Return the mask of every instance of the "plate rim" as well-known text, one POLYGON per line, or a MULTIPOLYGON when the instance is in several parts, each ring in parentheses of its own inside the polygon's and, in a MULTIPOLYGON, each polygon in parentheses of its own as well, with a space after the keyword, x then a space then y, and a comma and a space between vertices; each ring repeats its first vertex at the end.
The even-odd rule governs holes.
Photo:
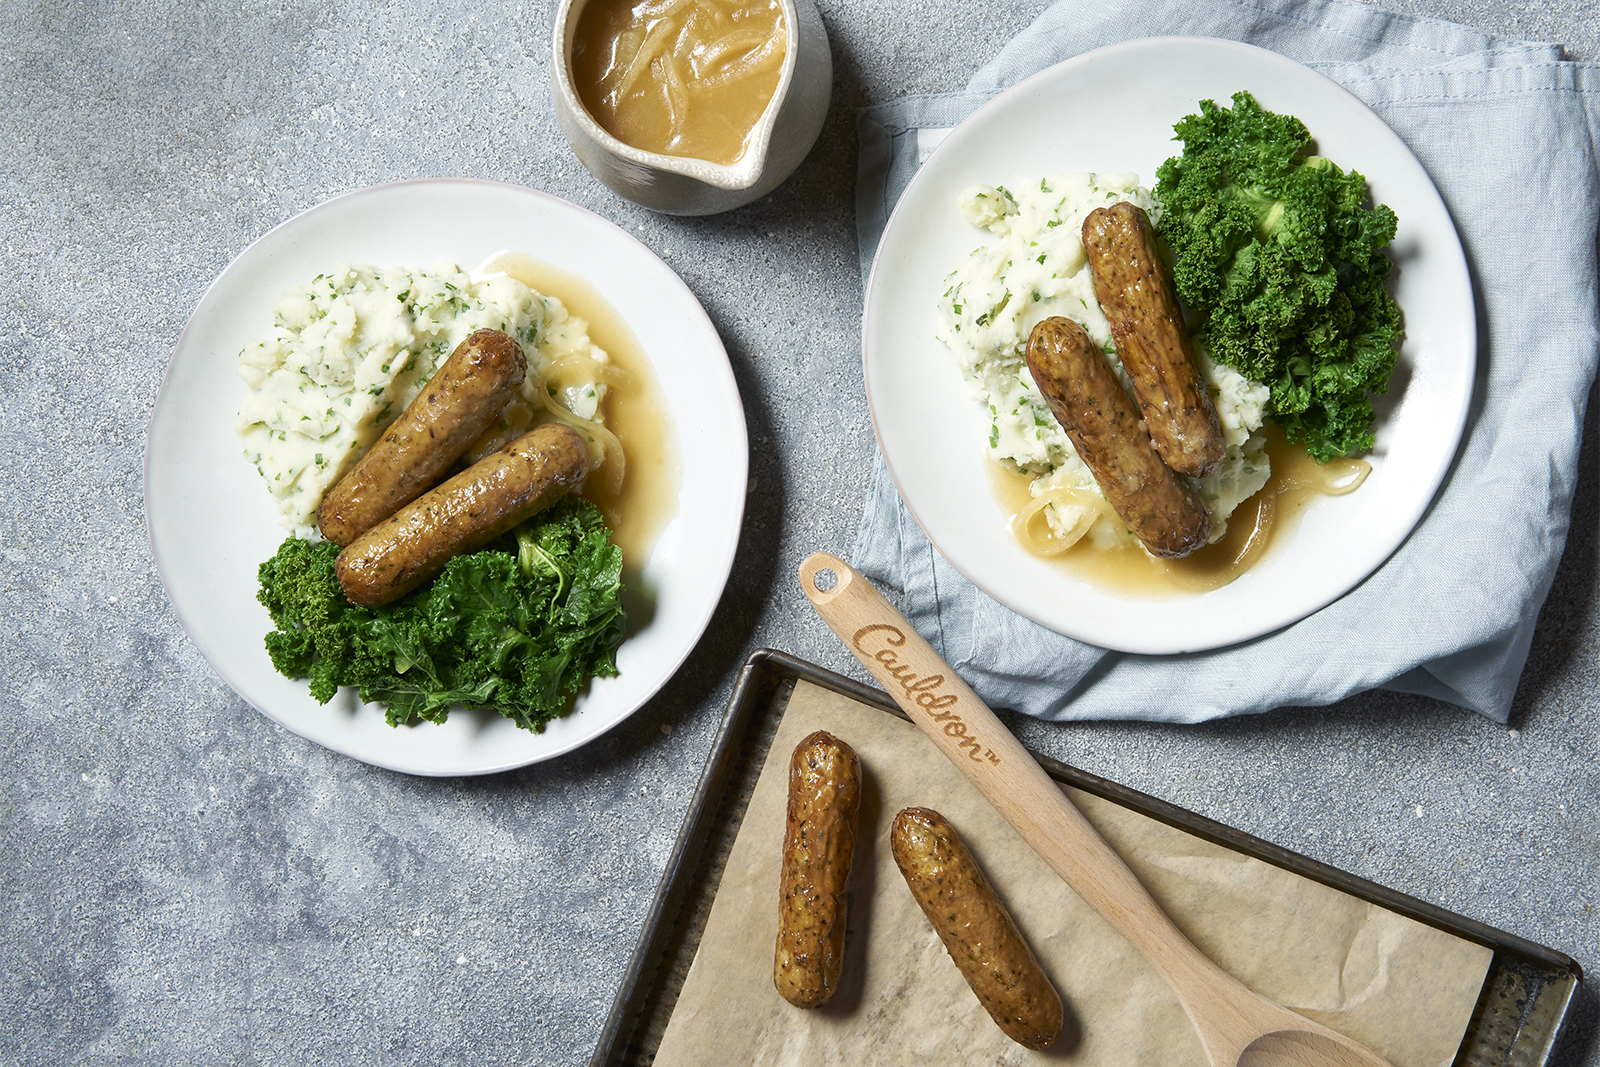
MULTIPOLYGON (((584 206, 543 190, 508 181, 455 176, 397 179, 346 190, 302 210, 268 228, 239 251, 204 288, 169 351, 145 427, 142 462, 142 514, 152 558, 168 604, 189 642, 230 690, 266 718, 296 736, 329 751, 375 767, 421 777, 462 777, 501 773, 562 757, 604 736, 644 708, 681 669, 706 632, 719 605, 736 558, 747 496, 730 488, 746 484, 749 460, 747 415, 725 344, 703 304, 677 272, 649 247, 617 223, 584 206), (742 446, 724 460, 737 477, 723 474, 731 504, 729 522, 719 536, 695 538, 709 548, 712 566, 696 565, 701 586, 710 588, 693 620, 692 639, 685 639, 629 708, 596 729, 554 746, 548 751, 474 763, 437 765, 357 751, 361 747, 309 734, 287 715, 240 689, 233 671, 219 660, 212 641, 197 635, 193 613, 172 594, 171 561, 161 552, 151 485, 162 486, 163 475, 154 471, 162 411, 173 403, 175 363, 208 312, 212 313, 227 280, 240 264, 289 231, 358 200, 424 188, 470 188, 543 202, 621 238, 665 273, 696 318, 696 325, 713 344, 705 368, 714 371, 712 384, 732 405, 728 430, 742 446)), ((594 287, 636 336, 639 331, 594 280, 559 263, 553 263, 594 287)), ((683 420, 674 408, 672 425, 679 441, 680 476, 683 480, 683 420)), ((270 294, 262 299, 267 311, 281 294, 270 294)), ((681 509, 663 528, 662 535, 684 515, 681 509)))
MULTIPOLYGON (((903 505, 937 554, 977 588, 1002 606, 1062 636, 1114 652, 1141 655, 1170 655, 1213 651, 1255 640, 1301 622, 1360 587, 1392 559, 1421 523, 1459 455, 1477 384, 1478 321, 1475 313, 1477 296, 1458 229, 1436 183, 1406 141, 1360 97, 1313 67, 1268 48, 1234 39, 1191 35, 1155 35, 1106 44, 1049 65, 995 93, 949 130, 919 163, 889 213, 876 246, 864 293, 861 327, 863 381, 879 453, 903 505), (1043 82, 1060 76, 1062 68, 1080 68, 1125 52, 1137 53, 1175 47, 1239 53, 1297 72, 1370 121, 1409 158, 1428 196, 1436 203, 1447 227, 1435 237, 1447 239, 1448 266, 1471 313, 1461 321, 1461 358, 1467 367, 1452 409, 1440 412, 1437 426, 1450 431, 1450 447, 1442 448, 1403 532, 1372 563, 1342 588, 1307 597, 1292 610, 1276 610, 1260 625, 1240 627, 1220 639, 1203 636, 1190 640, 1105 641, 1096 639, 1012 602, 1012 598, 948 553, 931 535, 925 513, 904 492, 905 479, 884 444, 879 403, 873 387, 873 298, 881 297, 886 250, 892 234, 908 225, 910 195, 930 171, 929 165, 961 150, 963 128, 973 128, 1043 82)), ((1155 605, 1197 598, 1206 594, 1178 594, 1162 600, 1102 592, 1096 587, 1095 593, 1155 605)))

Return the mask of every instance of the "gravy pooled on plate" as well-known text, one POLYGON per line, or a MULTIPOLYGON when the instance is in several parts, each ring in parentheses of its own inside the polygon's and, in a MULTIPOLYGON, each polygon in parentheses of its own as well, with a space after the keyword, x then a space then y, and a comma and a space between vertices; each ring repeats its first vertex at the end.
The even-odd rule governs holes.
POLYGON ((654 366, 626 322, 592 283, 577 275, 519 251, 501 251, 473 271, 478 277, 503 273, 536 291, 559 299, 570 314, 583 322, 588 338, 607 355, 604 365, 595 365, 583 350, 569 345, 565 358, 555 360, 541 378, 555 397, 584 391, 592 380, 606 383, 598 408, 604 425, 613 432, 625 461, 626 476, 614 481, 608 468, 594 472, 579 492, 600 509, 612 531, 612 542, 624 550, 625 573, 631 581, 648 560, 657 538, 677 513, 682 477, 676 434, 654 366))
MULTIPOLYGON (((1281 429, 1271 425, 1265 432, 1271 472, 1266 485, 1234 510, 1224 537, 1182 560, 1161 559, 1150 555, 1120 522, 1108 521, 1063 549, 1051 544, 1058 536, 1047 526, 1039 505, 1049 498, 1034 498, 1028 489, 1033 476, 992 462, 987 463, 991 493, 1004 512, 1017 540, 1033 555, 1052 560, 1065 571, 1100 586, 1134 596, 1162 597, 1182 593, 1199 593, 1227 585, 1253 566, 1280 536, 1289 536, 1304 510, 1316 497, 1344 495, 1359 488, 1373 468, 1366 459, 1345 457, 1318 464, 1301 445, 1288 443, 1281 429)), ((1082 490, 1067 499, 1093 514, 1116 520, 1104 498, 1093 490, 1082 490)))
POLYGON ((573 84, 586 109, 607 132, 637 149, 728 165, 737 161, 776 91, 785 55, 785 26, 778 0, 590 0, 579 16, 572 51, 573 84))

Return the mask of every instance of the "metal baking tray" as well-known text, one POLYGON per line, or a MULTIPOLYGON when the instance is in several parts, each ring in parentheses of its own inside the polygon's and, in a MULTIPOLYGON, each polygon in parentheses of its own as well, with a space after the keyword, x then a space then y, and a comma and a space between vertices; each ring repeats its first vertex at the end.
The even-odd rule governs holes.
MULTIPOLYGON (((708 761, 656 894, 642 934, 590 1063, 591 1067, 649 1067, 698 946, 722 872, 761 767, 796 680, 804 680, 906 720, 886 693, 778 651, 760 648, 747 659, 715 737, 708 761)), ((1492 949, 1494 956, 1455 1061, 1455 1067, 1541 1067, 1547 1061, 1582 972, 1577 962, 1564 954, 1350 874, 1059 761, 1035 755, 1053 778, 1204 838, 1492 949)))

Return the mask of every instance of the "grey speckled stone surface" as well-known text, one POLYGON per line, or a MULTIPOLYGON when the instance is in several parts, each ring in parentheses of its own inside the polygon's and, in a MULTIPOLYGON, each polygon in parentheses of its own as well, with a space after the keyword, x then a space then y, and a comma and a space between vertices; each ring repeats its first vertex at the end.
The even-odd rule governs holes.
MULTIPOLYGON (((547 102, 551 4, 436 3, 42 4, 0 0, 0 454, 4 805, 0 821, 0 1064, 573 1064, 586 1061, 617 988, 739 664, 752 648, 771 645, 859 678, 853 662, 805 606, 790 576, 811 549, 849 550, 873 445, 859 371, 859 292, 853 226, 854 108, 906 93, 958 89, 1045 0, 823 0, 836 60, 834 104, 820 144, 795 177, 767 200, 723 217, 689 221, 648 214, 595 184, 564 148, 547 102), (220 683, 178 625, 154 572, 140 510, 143 433, 171 347, 208 282, 264 230, 333 195, 375 182, 440 174, 495 178, 549 190, 616 221, 668 258, 705 305, 725 340, 748 412, 753 482, 739 555, 722 604, 690 663, 635 718, 580 752, 518 772, 468 781, 411 779, 342 759, 272 725, 220 683)), ((1573 531, 1508 728, 1421 698, 1370 694, 1333 707, 1188 728, 1018 723, 1027 744, 1287 846, 1571 953, 1592 971, 1600 967, 1600 735, 1596 413, 1592 404, 1573 531)), ((1446 0, 1394 5, 1505 33, 1563 42, 1577 58, 1600 59, 1598 9, 1543 0, 1446 0)), ((1600 1065, 1597 997, 1581 990, 1555 1063, 1600 1065)))

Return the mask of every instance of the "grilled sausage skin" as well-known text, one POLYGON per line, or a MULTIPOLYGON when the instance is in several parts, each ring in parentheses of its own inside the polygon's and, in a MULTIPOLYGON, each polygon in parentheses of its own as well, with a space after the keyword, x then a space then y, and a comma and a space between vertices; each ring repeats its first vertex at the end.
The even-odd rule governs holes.
POLYGON ((336 575, 348 599, 359 606, 376 607, 389 602, 437 575, 454 556, 473 551, 552 504, 582 481, 589 471, 589 452, 579 432, 559 422, 541 425, 494 454, 421 496, 346 546, 335 561, 336 575))
POLYGON ((774 983, 781 996, 796 1007, 811 1008, 822 1005, 835 994, 842 969, 847 908, 846 888, 851 868, 860 806, 861 774, 859 761, 849 745, 823 730, 804 737, 791 756, 788 801, 779 888, 779 929, 775 950, 774 983))
POLYGON ((1013 1040, 1031 1049, 1046 1049, 1058 1038, 1065 1014, 1062 1000, 954 827, 938 812, 924 808, 908 808, 897 814, 891 833, 892 854, 912 893, 980 1002, 1003 1032, 1013 1040))
POLYGON ((413 401, 348 473, 329 491, 320 508, 318 521, 323 537, 344 547, 431 488, 496 417, 526 377, 526 358, 519 344, 505 332, 479 329, 459 344, 413 401))
POLYGON ((1207 388, 1196 372, 1194 351, 1166 265, 1155 248, 1149 217, 1137 205, 1124 201, 1092 211, 1082 225, 1082 239, 1098 301, 1106 315, 1119 357, 1129 376, 1156 451, 1172 469, 1198 478, 1206 474, 1222 460, 1226 448, 1218 416, 1207 388))
POLYGON ((1115 511, 1152 554, 1166 558, 1182 558, 1208 543, 1211 522, 1194 488, 1168 467, 1157 453, 1138 411, 1098 347, 1079 324, 1061 316, 1040 321, 1030 334, 1026 359, 1033 379, 1115 511))

